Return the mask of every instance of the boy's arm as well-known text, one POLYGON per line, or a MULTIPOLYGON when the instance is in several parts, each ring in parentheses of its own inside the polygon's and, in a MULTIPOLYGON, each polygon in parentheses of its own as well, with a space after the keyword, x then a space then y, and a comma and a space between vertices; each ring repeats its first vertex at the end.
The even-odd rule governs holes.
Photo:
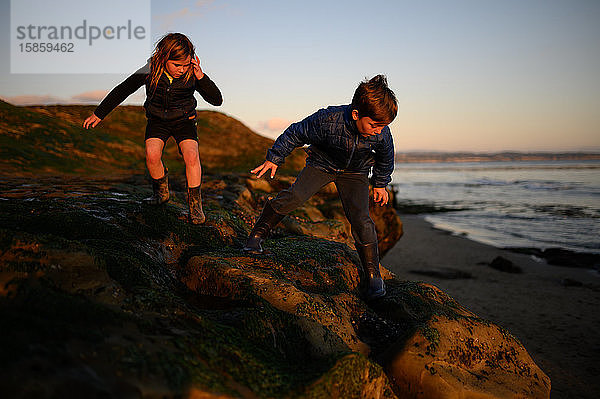
POLYGON ((317 131, 319 124, 319 120, 322 110, 311 115, 299 122, 291 124, 277 139, 271 148, 267 152, 266 160, 271 162, 279 166, 283 163, 285 159, 294 149, 303 145, 312 143, 309 136, 317 131))
POLYGON ((202 78, 196 80, 195 88, 199 93, 205 101, 212 105, 216 106, 220 106, 223 102, 222 94, 214 82, 204 73, 202 78))
POLYGON ((149 73, 149 64, 147 64, 141 68, 113 89, 102 101, 97 107, 94 113, 98 118, 103 119, 115 108, 144 84, 149 73))
POLYGON ((386 127, 382 133, 382 139, 378 146, 375 149, 375 163, 371 180, 374 188, 385 188, 391 180, 391 175, 394 169, 394 147, 392 135, 388 127, 386 127))

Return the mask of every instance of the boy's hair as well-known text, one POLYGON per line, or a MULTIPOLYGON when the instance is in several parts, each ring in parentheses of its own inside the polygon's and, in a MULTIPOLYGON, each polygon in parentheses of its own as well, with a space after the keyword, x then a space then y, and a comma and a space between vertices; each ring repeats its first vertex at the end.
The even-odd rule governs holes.
MULTIPOLYGON (((165 65, 168 60, 182 60, 189 56, 193 59, 195 56, 195 50, 193 44, 184 34, 178 33, 170 33, 163 36, 157 43, 150 61, 150 87, 153 92, 155 90, 159 80, 165 70, 165 65)), ((185 81, 187 82, 193 74, 193 68, 190 67, 185 75, 185 81)))
POLYGON ((366 79, 360 83, 355 92, 352 101, 351 108, 357 110, 360 117, 369 117, 375 121, 391 123, 396 118, 398 107, 396 97, 394 93, 388 86, 386 77, 383 75, 378 75, 368 80, 366 79))

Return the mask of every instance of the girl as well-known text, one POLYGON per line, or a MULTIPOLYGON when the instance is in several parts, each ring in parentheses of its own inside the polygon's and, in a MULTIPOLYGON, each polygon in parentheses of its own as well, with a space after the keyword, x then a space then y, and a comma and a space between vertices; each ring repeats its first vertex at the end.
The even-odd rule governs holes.
POLYGON ((188 192, 189 216, 191 224, 202 224, 205 220, 200 196, 201 174, 196 126, 196 100, 193 92, 198 91, 204 100, 213 105, 218 106, 222 104, 222 95, 217 87, 201 68, 192 43, 186 36, 180 33, 170 33, 160 39, 148 63, 112 90, 97 107, 93 114, 83 122, 84 129, 93 128, 117 106, 140 87, 145 84, 147 98, 144 104, 147 120, 145 136, 146 164, 152 180, 153 195, 143 201, 155 205, 163 204, 169 200, 168 173, 162 162, 162 151, 167 140, 172 136, 177 143, 185 163, 188 192))

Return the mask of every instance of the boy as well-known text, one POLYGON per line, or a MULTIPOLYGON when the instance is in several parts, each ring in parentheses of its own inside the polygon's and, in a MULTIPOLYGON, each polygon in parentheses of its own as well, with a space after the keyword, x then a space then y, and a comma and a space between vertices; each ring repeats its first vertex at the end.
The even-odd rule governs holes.
POLYGON ((268 151, 265 162, 251 171, 259 177, 270 171, 271 179, 286 157, 297 147, 308 144, 306 165, 291 186, 266 203, 244 247, 244 251, 255 254, 263 254, 262 243, 272 229, 289 213, 301 205, 325 185, 331 182, 335 183, 347 218, 352 226, 352 233, 367 281, 362 281, 367 299, 381 298, 387 293, 379 271, 378 242, 374 223, 369 214, 369 172, 373 167, 371 180, 374 188, 374 200, 382 206, 388 203, 388 194, 385 188, 390 181, 394 166, 394 148, 392 136, 388 125, 395 119, 397 112, 397 100, 392 90, 388 87, 385 76, 378 75, 361 83, 355 91, 351 105, 333 106, 320 110, 303 120, 288 127, 268 151))

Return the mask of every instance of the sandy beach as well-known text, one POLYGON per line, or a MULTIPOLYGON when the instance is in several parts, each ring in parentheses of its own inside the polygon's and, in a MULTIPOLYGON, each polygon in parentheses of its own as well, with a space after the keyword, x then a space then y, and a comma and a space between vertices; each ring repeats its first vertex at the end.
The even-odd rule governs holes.
POLYGON ((420 215, 401 215, 404 226, 404 236, 382 260, 382 264, 393 272, 400 279, 424 281, 436 285, 478 315, 506 328, 520 340, 538 365, 548 374, 552 381, 551 398, 600 398, 600 367, 597 362, 600 358, 600 340, 598 336, 600 325, 600 272, 593 270, 551 266, 532 257, 472 241, 467 238, 436 229, 420 215), (499 255, 522 269, 522 273, 510 273, 497 270, 488 265, 499 255), (422 273, 439 274, 433 276, 422 273))

